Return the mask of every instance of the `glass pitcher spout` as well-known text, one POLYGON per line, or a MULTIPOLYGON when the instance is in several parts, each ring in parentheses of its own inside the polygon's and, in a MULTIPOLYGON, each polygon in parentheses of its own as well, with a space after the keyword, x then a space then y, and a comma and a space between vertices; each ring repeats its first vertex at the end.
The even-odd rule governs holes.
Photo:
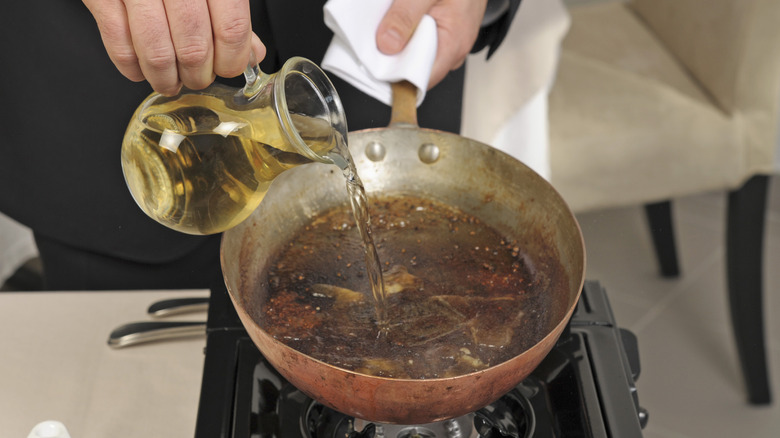
POLYGON ((138 107, 129 124, 123 141, 121 158, 125 179, 134 199, 147 215, 166 226, 190 234, 215 234, 231 228, 242 221, 257 208, 275 177, 286 170, 299 165, 314 162, 336 164, 330 152, 346 139, 347 127, 343 108, 334 87, 323 71, 315 64, 303 58, 290 58, 276 74, 264 74, 254 62, 245 71, 246 86, 239 90, 216 83, 201 91, 183 90, 178 96, 168 97, 153 93, 138 107))

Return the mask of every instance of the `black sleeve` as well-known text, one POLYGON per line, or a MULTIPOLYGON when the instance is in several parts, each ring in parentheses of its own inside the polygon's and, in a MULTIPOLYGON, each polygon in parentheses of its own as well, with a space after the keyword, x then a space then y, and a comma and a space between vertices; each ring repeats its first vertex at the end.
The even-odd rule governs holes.
POLYGON ((497 49, 505 37, 522 0, 488 0, 485 14, 480 31, 473 47, 470 53, 476 53, 488 47, 487 57, 489 58, 497 49))

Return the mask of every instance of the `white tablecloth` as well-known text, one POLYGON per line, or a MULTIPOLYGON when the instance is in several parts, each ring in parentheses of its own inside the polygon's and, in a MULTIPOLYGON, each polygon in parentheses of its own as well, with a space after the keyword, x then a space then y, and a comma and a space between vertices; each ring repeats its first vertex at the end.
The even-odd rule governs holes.
MULTIPOLYGON (((194 433, 204 358, 205 337, 143 345, 117 350, 110 349, 106 344, 109 332, 123 323, 149 319, 146 315, 147 306, 158 299, 189 296, 208 296, 208 291, 109 292, 0 292, 0 437, 24 438, 37 423, 46 420, 60 420, 67 428, 72 438, 192 437, 194 433)), ((177 316, 176 319, 205 320, 204 313, 177 316)))

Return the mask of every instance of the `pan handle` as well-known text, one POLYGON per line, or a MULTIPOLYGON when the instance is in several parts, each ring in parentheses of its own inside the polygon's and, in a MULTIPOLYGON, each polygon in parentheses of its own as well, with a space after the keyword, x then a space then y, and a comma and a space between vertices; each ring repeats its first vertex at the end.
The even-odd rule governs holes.
POLYGON ((116 349, 128 346, 147 342, 158 341, 195 336, 201 336, 206 334, 206 323, 197 321, 187 322, 172 321, 158 322, 143 321, 141 322, 129 323, 116 328, 110 334, 108 341, 108 345, 112 348, 116 349))
POLYGON ((407 125, 418 126, 417 117, 417 90, 416 86, 408 81, 400 81, 391 84, 392 96, 392 110, 391 114, 390 127, 401 125, 407 125))
POLYGON ((209 297, 186 297, 184 298, 177 298, 158 301, 152 304, 148 309, 148 314, 154 318, 158 318, 194 312, 208 311, 209 297))

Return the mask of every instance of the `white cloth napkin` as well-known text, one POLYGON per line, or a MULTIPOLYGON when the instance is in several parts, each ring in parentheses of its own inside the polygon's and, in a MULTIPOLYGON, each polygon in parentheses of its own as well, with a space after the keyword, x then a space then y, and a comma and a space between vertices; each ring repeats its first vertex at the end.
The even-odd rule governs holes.
POLYGON ((406 79, 418 88, 417 102, 418 106, 424 100, 433 63, 436 53, 437 41, 436 24, 433 18, 427 15, 423 17, 407 46, 400 53, 390 56, 384 54, 379 51, 376 44, 376 32, 381 21, 393 0, 328 0, 324 7, 324 23, 334 32, 334 36, 321 64, 322 68, 335 74, 365 93, 386 104, 391 105, 391 83, 406 79))

